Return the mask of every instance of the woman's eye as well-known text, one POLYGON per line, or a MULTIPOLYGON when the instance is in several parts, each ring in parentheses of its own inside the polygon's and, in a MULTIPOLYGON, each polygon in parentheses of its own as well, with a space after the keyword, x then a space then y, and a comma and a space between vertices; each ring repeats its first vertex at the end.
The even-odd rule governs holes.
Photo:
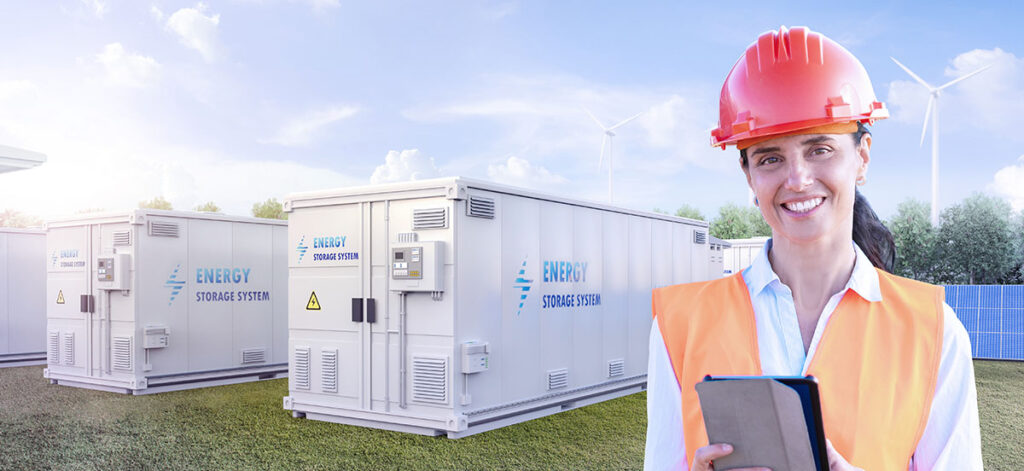
POLYGON ((780 160, 778 157, 774 156, 769 156, 764 158, 759 161, 759 165, 764 165, 778 162, 780 160))
POLYGON ((812 150, 812 155, 823 156, 821 155, 826 155, 831 152, 831 149, 827 147, 819 147, 812 150))

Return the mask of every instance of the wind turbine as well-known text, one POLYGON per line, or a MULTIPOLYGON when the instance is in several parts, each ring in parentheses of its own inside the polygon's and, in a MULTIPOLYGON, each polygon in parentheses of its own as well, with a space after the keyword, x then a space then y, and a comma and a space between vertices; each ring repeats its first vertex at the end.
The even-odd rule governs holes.
POLYGON ((591 118, 602 130, 604 135, 601 146, 601 152, 598 166, 598 170, 600 170, 603 160, 604 151, 607 143, 609 151, 608 184, 608 199, 609 203, 613 203, 613 183, 612 179, 613 165, 612 138, 616 135, 612 131, 622 126, 643 114, 643 111, 610 127, 605 127, 588 109, 584 108, 584 110, 591 118))
POLYGON ((932 179, 931 198, 931 223, 933 227, 938 227, 938 108, 938 99, 942 90, 981 72, 991 67, 991 64, 950 81, 943 85, 937 87, 933 87, 893 57, 890 58, 916 81, 927 89, 930 94, 922 130, 920 143, 922 147, 930 116, 932 120, 932 170, 931 175, 932 179), (932 114, 934 108, 934 116, 932 114))

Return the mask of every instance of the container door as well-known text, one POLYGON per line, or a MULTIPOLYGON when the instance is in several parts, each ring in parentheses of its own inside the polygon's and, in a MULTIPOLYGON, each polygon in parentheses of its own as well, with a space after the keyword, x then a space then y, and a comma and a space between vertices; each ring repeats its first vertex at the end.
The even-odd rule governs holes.
POLYGON ((91 344, 92 320, 88 312, 88 298, 82 298, 92 294, 90 270, 91 256, 91 231, 89 226, 50 228, 47 235, 47 344, 49 369, 56 372, 90 376, 97 366, 91 344))

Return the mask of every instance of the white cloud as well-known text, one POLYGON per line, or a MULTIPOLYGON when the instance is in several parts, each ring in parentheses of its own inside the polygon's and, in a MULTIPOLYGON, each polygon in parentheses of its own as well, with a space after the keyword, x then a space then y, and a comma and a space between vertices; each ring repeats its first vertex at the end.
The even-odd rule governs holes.
POLYGON ((1010 203, 1015 211, 1024 210, 1024 155, 1020 155, 1016 164, 1004 167, 995 173, 993 181, 989 186, 991 190, 1007 199, 1010 203))
POLYGON ((319 132, 326 127, 338 121, 352 117, 359 111, 358 107, 337 105, 321 110, 314 111, 287 123, 272 138, 260 141, 266 143, 272 143, 287 146, 301 146, 310 144, 319 132))
POLYGON ((165 16, 163 12, 159 7, 155 5, 151 5, 150 9, 150 13, 154 20, 159 23, 163 23, 164 17, 165 16))
MULTIPOLYGON (((1016 118, 1024 114, 1024 59, 999 48, 989 50, 977 49, 957 55, 944 70, 945 79, 921 77, 936 87, 990 64, 992 68, 943 90, 940 99, 942 115, 941 126, 946 129, 972 126, 1001 134, 1005 137, 1020 139, 1016 118)), ((891 107, 894 119, 901 121, 922 125, 929 94, 922 86, 908 79, 891 82, 886 104, 891 107)), ((915 64, 906 64, 914 70, 915 64)))
POLYGON ((181 43, 187 47, 198 51, 207 62, 214 62, 221 54, 222 48, 218 36, 218 27, 220 20, 220 14, 205 15, 208 8, 205 4, 200 2, 193 8, 182 8, 175 12, 167 19, 166 28, 177 34, 181 43))
POLYGON ((107 2, 100 0, 81 0, 83 4, 91 10, 96 17, 102 19, 107 11, 107 2))
POLYGON ((112 43, 105 46, 104 50, 96 56, 96 62, 102 65, 105 69, 108 82, 113 84, 139 88, 145 87, 154 81, 159 74, 160 64, 153 58, 129 52, 119 43, 112 43))
POLYGON ((555 174, 543 167, 534 165, 524 159, 511 155, 506 161, 489 165, 487 171, 489 178, 497 182, 515 186, 531 188, 547 188, 549 184, 567 182, 566 178, 555 174))
POLYGON ((33 82, 26 80, 11 80, 7 81, 0 81, 0 102, 11 98, 32 94, 38 91, 38 87, 33 82))
POLYGON ((435 165, 433 158, 425 156, 417 149, 409 149, 400 151, 389 151, 385 158, 385 163, 375 168, 370 180, 373 184, 425 179, 440 176, 440 172, 435 165))

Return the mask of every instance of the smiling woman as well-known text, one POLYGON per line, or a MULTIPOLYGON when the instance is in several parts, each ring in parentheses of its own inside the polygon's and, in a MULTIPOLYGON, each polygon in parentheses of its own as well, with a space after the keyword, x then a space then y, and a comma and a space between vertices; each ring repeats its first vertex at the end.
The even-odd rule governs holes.
MULTIPOLYGON (((695 385, 706 376, 813 376, 818 380, 830 470, 981 470, 980 436, 971 351, 966 332, 944 300, 941 288, 889 274, 895 255, 891 236, 856 187, 865 184, 872 141, 866 125, 889 116, 885 106, 878 101, 862 63, 837 43, 805 28, 763 33, 737 62, 723 84, 720 102, 720 126, 711 133, 713 146, 737 145, 740 166, 773 235, 758 258, 743 272, 723 279, 656 289, 653 295, 648 377, 648 432, 645 468, 712 470, 712 461, 733 453, 732 444, 709 444, 695 385)), ((761 469, 755 459, 746 470, 761 469)))

